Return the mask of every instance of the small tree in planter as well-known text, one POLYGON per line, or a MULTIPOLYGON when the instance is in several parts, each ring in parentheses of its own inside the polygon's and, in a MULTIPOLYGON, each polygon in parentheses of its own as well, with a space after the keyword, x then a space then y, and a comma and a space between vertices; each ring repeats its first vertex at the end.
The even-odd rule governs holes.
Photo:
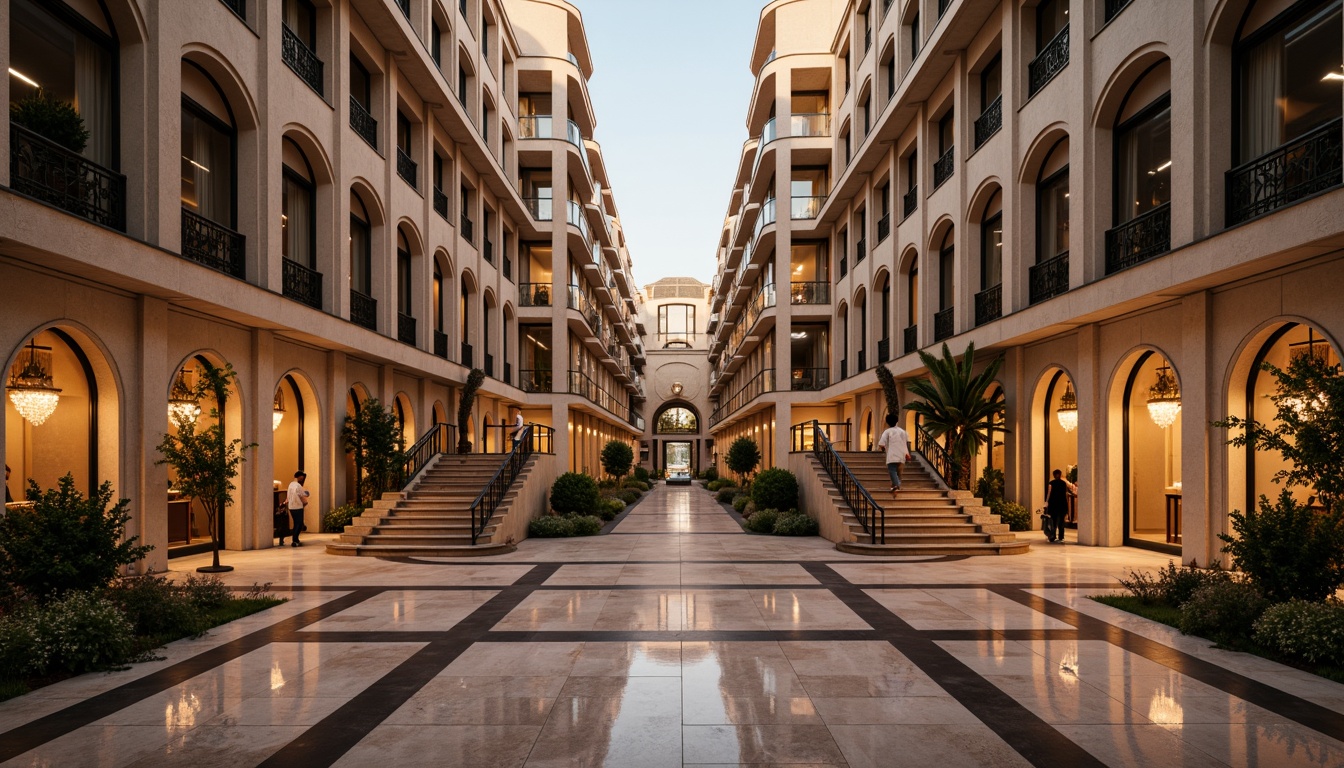
POLYGON ((604 447, 601 454, 601 461, 604 471, 615 478, 618 484, 624 476, 630 471, 634 456, 633 450, 629 444, 618 440, 610 440, 604 447))
POLYGON ((231 394, 231 388, 237 377, 230 363, 221 368, 205 363, 194 393, 197 398, 214 398, 210 414, 214 424, 202 430, 197 431, 197 419, 182 412, 175 415, 176 434, 165 433, 158 449, 163 458, 155 463, 171 465, 176 475, 176 487, 183 496, 199 502, 206 515, 211 537, 213 557, 212 565, 199 567, 197 571, 209 573, 231 571, 233 567, 220 565, 219 516, 233 502, 234 480, 238 475, 247 449, 254 448, 256 444, 243 444, 241 439, 226 440, 222 411, 231 394))
POLYGON ((76 153, 83 153, 90 135, 83 119, 71 104, 48 95, 44 89, 39 89, 32 95, 11 105, 11 121, 22 126, 55 143, 76 153))
POLYGON ((346 451, 353 455, 356 471, 356 505, 362 507, 366 496, 372 500, 390 487, 404 460, 404 437, 393 411, 385 407, 374 397, 365 401, 353 416, 347 416, 342 431, 342 441, 346 451))
POLYGON ((486 375, 481 369, 473 368, 469 373, 463 388, 457 411, 458 441, 457 452, 461 454, 471 453, 472 444, 468 437, 468 429, 470 417, 476 394, 486 375))
POLYGON ((729 469, 738 475, 745 484, 747 476, 758 466, 761 459, 761 452, 755 441, 750 438, 744 436, 736 439, 730 446, 726 458, 726 463, 729 469))

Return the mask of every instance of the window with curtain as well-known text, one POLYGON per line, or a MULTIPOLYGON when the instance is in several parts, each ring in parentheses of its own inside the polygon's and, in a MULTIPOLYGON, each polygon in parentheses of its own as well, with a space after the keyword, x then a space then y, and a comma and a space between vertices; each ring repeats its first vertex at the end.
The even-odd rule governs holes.
POLYGON ((282 256, 311 269, 315 269, 315 253, 314 242, 315 228, 314 205, 314 190, 312 184, 291 168, 284 166, 282 176, 282 256))
POLYGON ((907 320, 908 326, 914 326, 917 324, 919 312, 919 277, 918 268, 917 264, 911 267, 907 277, 907 309, 908 307, 907 320))
POLYGON ((362 210, 352 210, 350 221, 350 235, 349 239, 350 255, 350 277, 352 290, 367 296, 372 296, 371 235, 371 227, 367 220, 361 216, 362 210))
POLYGON ((954 235, 953 231, 949 230, 944 239, 939 254, 939 310, 945 310, 954 306, 955 300, 955 258, 954 235))
POLYGON ((1169 96, 1163 96, 1136 116, 1117 127, 1115 133, 1116 148, 1114 224, 1123 224, 1152 209, 1169 202, 1171 197, 1171 140, 1170 133, 1171 113, 1169 96))
POLYGON ((402 315, 412 315, 412 260, 407 239, 403 233, 398 232, 397 262, 398 310, 402 315))
POLYGON ((181 201, 184 208, 225 227, 234 228, 234 193, 233 186, 234 140, 233 130, 184 96, 181 109, 181 201))
POLYGON ((282 7, 282 14, 284 23, 310 50, 316 50, 316 9, 309 0, 284 0, 282 7))
POLYGON ((1069 247, 1069 178, 1067 165, 1061 170, 1038 183, 1037 204, 1037 264, 1066 252, 1069 247))

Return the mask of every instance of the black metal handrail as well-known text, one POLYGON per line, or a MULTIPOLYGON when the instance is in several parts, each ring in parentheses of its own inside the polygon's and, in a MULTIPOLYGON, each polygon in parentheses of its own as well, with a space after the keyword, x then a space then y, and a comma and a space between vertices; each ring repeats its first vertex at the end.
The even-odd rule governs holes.
POLYGON ((974 145, 978 149, 1002 128, 1002 94, 989 104, 975 121, 974 126, 974 145))
POLYGON ((946 152, 936 159, 933 168, 933 186, 935 190, 952 177, 955 168, 954 147, 949 147, 946 152))
POLYGON ((907 355, 915 352, 918 348, 918 325, 912 325, 903 329, 903 343, 902 347, 903 353, 907 355))
POLYGON ((15 191, 96 223, 123 231, 126 227, 126 177, 61 146, 16 123, 11 122, 11 185, 15 191))
POLYGON ((890 234, 891 217, 889 213, 885 213, 878 219, 876 235, 878 244, 884 241, 890 234))
POLYGON ((414 346, 417 342, 416 325, 416 318, 399 312, 398 315, 398 340, 406 344, 414 346))
POLYGON ((473 368, 473 346, 466 342, 462 342, 460 346, 460 364, 467 368, 473 368))
POLYGON ((535 452, 533 435, 538 434, 538 441, 553 445, 553 428, 535 424, 526 424, 518 440, 488 483, 470 506, 472 525, 472 545, 476 544, 512 485, 530 457, 535 452))
POLYGON ((448 217, 448 209, 449 203, 447 195, 437 185, 433 189, 433 206, 435 211, 446 220, 448 217))
POLYGON ((949 307, 934 314, 934 342, 941 341, 954 335, 954 307, 949 307))
POLYGON ((1069 62, 1069 25, 1066 24, 1029 64, 1029 96, 1033 96, 1054 78, 1069 62))
POLYGON ((596 405, 626 421, 630 420, 630 411, 628 405, 623 405, 618 398, 599 385, 590 377, 581 371, 569 370, 569 392, 583 397, 596 405))
POLYGON ((891 341, 889 337, 885 337, 878 340, 877 352, 878 356, 877 360, 879 364, 886 363, 891 359, 890 356, 891 341))
POLYGON ((1231 226, 1273 211, 1311 195, 1339 185, 1342 171, 1341 119, 1337 118, 1314 130, 1260 157, 1228 171, 1226 175, 1227 224, 1231 226))
POLYGON ((352 94, 349 99, 350 109, 350 127, 371 146, 377 150, 377 120, 371 115, 366 107, 352 94))
POLYGON ((818 305, 830 303, 830 284, 826 281, 815 281, 813 282, 791 282, 790 288, 791 303, 795 305, 818 305))
POLYGON ((1111 274, 1135 266, 1170 251, 1170 203, 1164 203, 1106 232, 1106 273, 1111 274))
POLYGON ((323 80, 324 64, 314 51, 286 24, 282 24, 282 59, 299 77, 319 94, 323 95, 323 80))
POLYGON ((396 480, 398 488, 404 490, 433 458, 455 449, 456 443, 456 426, 444 423, 436 423, 408 449, 403 453, 403 461, 399 467, 396 480))
POLYGON ((917 210, 918 202, 918 186, 912 186, 903 196, 903 217, 908 217, 917 210))
POLYGON ((181 219, 181 255, 187 259, 240 279, 245 278, 245 239, 243 235, 183 207, 181 219))
POLYGON ((928 432, 927 428, 921 425, 916 425, 915 450, 929 463, 933 470, 948 488, 956 488, 958 469, 949 452, 928 432))
POLYGON ((352 288, 350 294, 350 320, 355 323, 370 330, 377 331, 377 300, 352 288))
POLYGON ((396 151, 397 169, 398 173, 408 184, 414 188, 418 188, 417 183, 417 164, 403 148, 397 147, 396 151))
POLYGON ((862 485, 840 456, 818 422, 812 422, 813 440, 812 452, 826 471, 868 536, 870 544, 885 544, 885 512, 862 485))
POLYGON ((855 263, 856 265, 865 259, 867 254, 866 239, 861 238, 856 242, 855 255, 855 263))
POLYGON ((842 422, 821 422, 814 420, 794 425, 790 428, 790 452, 808 452, 812 450, 810 439, 813 435, 811 426, 815 423, 819 424, 828 439, 834 445, 844 445, 840 450, 851 451, 851 441, 852 423, 848 421, 842 422))
POLYGON ((976 326, 990 322, 1002 316, 1002 285, 1000 284, 979 292, 975 296, 976 326))
POLYGON ((474 243, 474 225, 472 220, 468 215, 466 211, 462 211, 459 223, 461 236, 469 243, 474 243))
POLYGON ((1068 250, 1029 268, 1029 302, 1034 304, 1067 292, 1069 288, 1068 250))
POLYGON ((494 358, 493 354, 486 352, 484 355, 484 359, 483 370, 487 377, 494 378, 494 358))
POLYGON ((435 330, 433 342, 434 344, 434 354, 439 357, 444 359, 448 359, 448 338, 446 334, 439 330, 435 330))
POLYGON ((322 305, 322 273, 285 257, 282 262, 283 295, 297 300, 309 306, 320 309, 322 305))
POLYGON ((711 413, 710 420, 711 426, 716 424, 753 400, 763 394, 776 391, 775 382, 775 369, 770 368, 761 370, 745 383, 731 396, 724 401, 711 413))

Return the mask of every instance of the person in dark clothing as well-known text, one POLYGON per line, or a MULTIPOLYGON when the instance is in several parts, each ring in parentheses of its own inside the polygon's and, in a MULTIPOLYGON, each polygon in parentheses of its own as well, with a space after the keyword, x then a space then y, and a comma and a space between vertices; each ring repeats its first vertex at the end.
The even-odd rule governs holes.
POLYGON ((1074 487, 1062 478, 1062 471, 1056 468, 1053 473, 1053 478, 1047 486, 1046 503, 1046 510, 1052 521, 1052 530, 1047 531, 1049 541, 1063 543, 1064 539, 1064 523, 1068 508, 1068 497, 1074 494, 1074 487))

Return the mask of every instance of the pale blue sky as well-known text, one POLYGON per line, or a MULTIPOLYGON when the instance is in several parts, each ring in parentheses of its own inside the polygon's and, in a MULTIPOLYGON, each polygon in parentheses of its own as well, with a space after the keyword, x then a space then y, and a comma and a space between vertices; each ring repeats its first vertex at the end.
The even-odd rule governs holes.
POLYGON ((747 65, 762 2, 754 0, 681 0, 669 3, 650 0, 571 0, 583 15, 595 71, 589 87, 598 122, 595 138, 601 145, 627 239, 637 284, 641 286, 666 276, 692 276, 709 283, 714 273, 716 248, 742 143, 746 140, 745 113, 753 82, 747 65))

